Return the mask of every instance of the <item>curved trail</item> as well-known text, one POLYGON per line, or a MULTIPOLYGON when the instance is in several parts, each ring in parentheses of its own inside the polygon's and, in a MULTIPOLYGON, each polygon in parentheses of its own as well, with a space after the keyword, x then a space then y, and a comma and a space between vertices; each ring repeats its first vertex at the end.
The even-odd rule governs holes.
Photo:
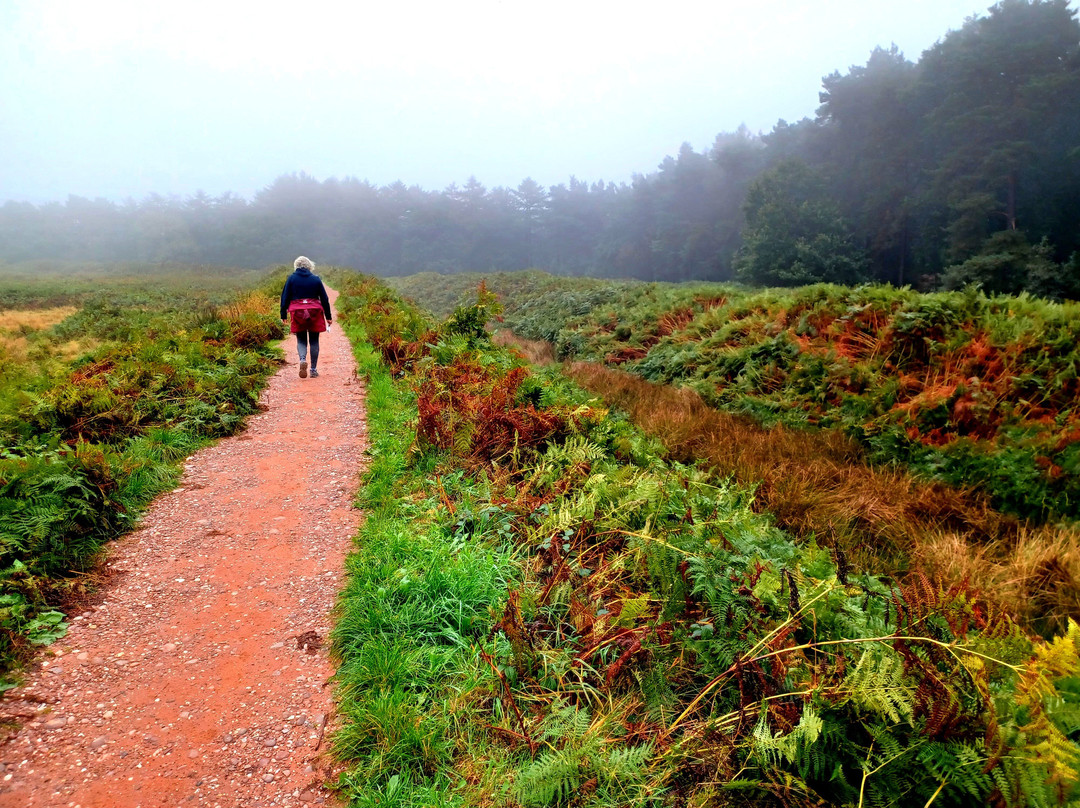
POLYGON ((153 806, 294 806, 337 803, 320 785, 331 773, 324 752, 332 708, 326 642, 330 613, 343 576, 343 563, 361 514, 351 507, 366 442, 364 395, 347 340, 337 327, 323 336, 318 379, 298 379, 294 341, 285 344, 289 361, 270 381, 262 399, 267 409, 251 419, 247 430, 189 458, 180 487, 155 501, 136 531, 114 544, 108 564, 113 575, 100 605, 76 618, 70 631, 30 673, 26 685, 6 695, 0 713, 20 717, 14 737, 0 747, 0 807, 149 808, 153 806))

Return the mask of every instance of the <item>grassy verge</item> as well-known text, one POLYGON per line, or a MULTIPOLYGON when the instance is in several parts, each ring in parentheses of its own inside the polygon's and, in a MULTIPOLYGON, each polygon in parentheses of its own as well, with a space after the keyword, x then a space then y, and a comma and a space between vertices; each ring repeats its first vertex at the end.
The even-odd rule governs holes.
POLYGON ((664 460, 659 445, 591 400, 556 371, 530 372, 514 354, 493 348, 482 327, 495 310, 490 299, 458 310, 437 329, 369 279, 356 279, 338 301, 349 334, 369 339, 386 367, 379 371, 369 348, 360 357, 372 379, 373 458, 364 500, 370 509, 334 636, 344 723, 334 749, 351 766, 341 785, 354 805, 614 806, 629 805, 1059 805, 1077 799, 1079 628, 1048 643, 1034 639, 963 586, 944 588, 924 578, 903 584, 852 569, 844 555, 794 540, 751 507, 753 492, 692 467, 664 460))
POLYGON ((201 286, 194 293, 175 277, 167 293, 157 286, 158 279, 108 278, 95 290, 68 289, 66 317, 54 318, 57 289, 64 290, 61 279, 18 298, 25 309, 0 312, 7 322, 20 322, 18 335, 0 340, 4 362, 0 377, 0 576, 0 667, 7 671, 0 687, 13 685, 11 671, 32 649, 64 635, 63 605, 87 591, 102 544, 128 530, 152 498, 175 484, 182 459, 210 440, 234 432, 256 408, 259 391, 279 360, 269 341, 282 336, 269 286, 216 294, 222 305, 210 305, 201 286))
POLYGON ((366 376, 371 459, 361 499, 367 517, 357 539, 357 550, 348 560, 349 581, 339 603, 339 619, 333 637, 335 650, 343 659, 338 675, 338 696, 346 727, 333 740, 334 753, 355 764, 342 780, 342 789, 354 806, 465 805, 457 788, 462 779, 451 768, 468 736, 467 704, 489 676, 477 642, 490 628, 490 613, 505 599, 507 576, 515 573, 510 546, 447 541, 442 497, 468 497, 465 477, 439 473, 435 457, 416 459, 409 450, 414 440, 415 399, 406 386, 396 383, 366 340, 367 335, 354 307, 358 294, 365 294, 365 305, 384 306, 374 285, 342 296, 338 304, 346 332, 354 347, 361 372, 366 376))

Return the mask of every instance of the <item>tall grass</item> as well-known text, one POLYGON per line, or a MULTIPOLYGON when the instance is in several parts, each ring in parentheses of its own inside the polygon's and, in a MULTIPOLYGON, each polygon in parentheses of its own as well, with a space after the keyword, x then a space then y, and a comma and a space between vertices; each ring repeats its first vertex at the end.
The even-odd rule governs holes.
POLYGON ((5 310, 0 324, 0 332, 14 333, 19 332, 34 331, 46 328, 60 322, 77 311, 77 307, 71 306, 61 306, 52 308, 19 310, 5 310))
POLYGON ((495 332, 492 338, 495 344, 504 347, 511 347, 520 352, 530 364, 541 365, 552 364, 555 360, 555 353, 554 346, 549 342, 538 340, 529 340, 518 337, 508 330, 502 329, 495 332))
MULTIPOLYGON (((77 312, 78 308, 74 306, 60 306, 58 307, 0 311, 0 358, 7 367, 24 363, 30 359, 32 346, 43 343, 44 331, 68 318, 77 312)), ((83 349, 83 345, 76 343, 76 346, 66 345, 59 349, 69 357, 75 355, 83 349)))

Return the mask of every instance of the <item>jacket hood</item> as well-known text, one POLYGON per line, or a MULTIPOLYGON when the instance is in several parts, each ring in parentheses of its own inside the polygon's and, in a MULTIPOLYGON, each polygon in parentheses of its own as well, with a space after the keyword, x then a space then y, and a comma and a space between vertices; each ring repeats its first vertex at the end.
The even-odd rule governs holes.
POLYGON ((293 274, 298 275, 304 277, 309 277, 313 274, 309 268, 305 267, 299 267, 295 269, 293 274))

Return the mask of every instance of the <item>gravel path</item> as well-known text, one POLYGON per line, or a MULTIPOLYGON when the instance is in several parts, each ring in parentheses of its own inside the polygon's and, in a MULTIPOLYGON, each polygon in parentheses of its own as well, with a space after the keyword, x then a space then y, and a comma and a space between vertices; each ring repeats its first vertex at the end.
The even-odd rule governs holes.
POLYGON ((321 784, 333 775, 325 745, 333 720, 326 641, 331 610, 343 579, 343 564, 361 515, 351 506, 366 446, 363 391, 347 341, 336 326, 323 336, 318 379, 298 379, 294 340, 286 344, 289 363, 271 379, 262 399, 267 409, 251 419, 247 430, 189 458, 180 488, 156 500, 136 531, 114 544, 107 564, 112 575, 99 606, 74 618, 72 629, 29 673, 26 685, 8 693, 0 704, 0 716, 17 722, 13 736, 0 747, 0 807, 149 808, 153 806, 295 806, 337 803, 321 784))

